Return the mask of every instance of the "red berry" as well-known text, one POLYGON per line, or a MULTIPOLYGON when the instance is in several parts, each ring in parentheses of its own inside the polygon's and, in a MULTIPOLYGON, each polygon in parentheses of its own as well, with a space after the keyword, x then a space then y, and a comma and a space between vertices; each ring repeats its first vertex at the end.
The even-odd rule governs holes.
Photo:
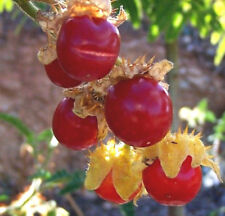
POLYGON ((100 18, 90 18, 87 16, 68 18, 63 24, 60 31, 57 42, 57 52, 60 63, 68 74, 75 79, 82 81, 90 81, 99 79, 105 76, 112 68, 118 56, 120 47, 120 38, 118 30, 115 26, 108 21, 100 18))
POLYGON ((170 97, 164 88, 156 81, 152 79, 143 77, 135 77, 132 79, 123 80, 110 88, 105 103, 105 114, 108 125, 115 135, 128 145, 139 147, 145 147, 154 144, 162 139, 168 132, 172 122, 172 105, 170 97))
POLYGON ((101 184, 98 189, 95 190, 95 191, 101 198, 110 202, 112 202, 118 204, 123 204, 130 201, 134 199, 137 194, 138 194, 141 189, 141 186, 131 195, 128 201, 123 200, 116 191, 116 190, 113 184, 112 175, 112 170, 105 178, 101 184))
POLYGON ((98 128, 97 121, 96 117, 90 116, 87 117, 83 119, 74 114, 73 110, 74 104, 74 99, 64 98, 58 106, 54 113, 52 126, 53 132, 55 136, 59 142, 67 147, 72 149, 77 150, 85 149, 96 144, 97 142, 97 138, 98 128))
POLYGON ((60 87, 67 88, 75 87, 76 86, 80 84, 81 82, 74 79, 68 76, 64 71, 60 65, 58 59, 56 59, 49 64, 44 66, 47 74, 50 80, 56 85, 60 87))
POLYGON ((192 200, 196 196, 199 191, 201 186, 202 176, 201 167, 193 168, 191 166, 192 157, 188 156, 182 165, 179 174, 174 178, 168 178, 165 174, 160 164, 159 159, 155 160, 153 164, 146 168, 143 172, 143 182, 147 191, 152 198, 158 202, 164 205, 176 206, 180 205, 184 205, 192 200))

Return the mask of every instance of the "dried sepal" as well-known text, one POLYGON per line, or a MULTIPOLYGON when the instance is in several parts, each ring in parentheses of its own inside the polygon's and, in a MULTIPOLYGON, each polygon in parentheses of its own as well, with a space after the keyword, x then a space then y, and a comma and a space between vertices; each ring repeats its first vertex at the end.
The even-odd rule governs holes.
POLYGON ((126 13, 124 9, 123 10, 123 6, 120 6, 120 8, 119 12, 117 16, 112 16, 107 19, 114 25, 118 27, 119 26, 125 22, 128 18, 126 13))
POLYGON ((43 65, 47 65, 49 64, 57 58, 57 56, 55 47, 54 43, 53 45, 49 44, 50 45, 46 45, 46 46, 41 48, 40 50, 39 48, 39 51, 37 55, 38 59, 43 65))
POLYGON ((160 82, 164 80, 165 75, 173 68, 173 63, 167 60, 161 60, 163 61, 157 62, 155 63, 148 72, 149 75, 155 79, 155 80, 160 82))
POLYGON ((61 26, 65 19, 70 18, 68 17, 82 16, 86 15, 90 17, 95 17, 100 18, 107 19, 117 26, 125 21, 127 17, 125 12, 121 6, 119 16, 114 17, 110 17, 111 13, 112 13, 111 2, 110 0, 81 0, 61 1, 49 0, 46 2, 52 6, 50 12, 45 12, 39 11, 36 19, 44 32, 48 35, 48 43, 44 47, 39 50, 38 57, 39 61, 43 64, 48 64, 57 58, 56 51, 56 42, 61 26))
POLYGON ((107 135, 109 131, 109 130, 104 114, 104 100, 102 96, 93 90, 89 84, 84 84, 76 88, 71 89, 67 89, 64 91, 64 95, 71 98, 75 99, 74 107, 73 112, 81 118, 85 118, 88 116, 95 116, 97 117, 98 125, 98 140, 103 140, 107 135))
MULTIPOLYGON (((122 143, 116 144, 115 140, 109 140, 106 145, 102 145, 96 148, 96 150, 89 155, 90 161, 89 166, 87 172, 85 183, 85 187, 90 190, 96 190, 101 184, 104 179, 108 174, 108 173, 112 171, 112 175, 113 183, 115 189, 122 199, 129 200, 129 198, 138 188, 142 187, 142 171, 145 166, 142 162, 142 155, 136 152, 133 148, 122 143)), ((142 195, 138 192, 137 198, 142 195)))
POLYGON ((122 58, 117 60, 117 61, 111 72, 103 78, 99 80, 86 83, 72 89, 67 89, 64 91, 64 95, 71 98, 75 99, 74 111, 79 117, 84 118, 88 116, 96 116, 98 120, 99 135, 98 136, 99 140, 104 139, 108 133, 109 129, 106 122, 104 114, 104 100, 110 86, 117 84, 120 80, 132 78, 137 75, 141 75, 147 77, 153 78, 157 81, 160 81, 160 84, 166 89, 168 89, 168 85, 164 82, 163 82, 165 74, 172 68, 172 63, 166 60, 157 63, 153 63, 154 57, 147 62, 145 60, 145 56, 136 59, 133 63, 129 60, 122 58))
POLYGON ((87 15, 91 17, 96 17, 106 19, 109 17, 112 11, 111 2, 110 0, 73 0, 69 1, 67 13, 70 17, 76 16, 80 16, 87 15))
POLYGON ((194 133, 188 134, 188 129, 186 128, 183 134, 180 129, 177 133, 173 134, 169 132, 163 140, 152 146, 142 149, 138 149, 143 153, 144 161, 148 161, 149 166, 157 158, 159 158, 161 166, 164 171, 166 176, 170 178, 174 178, 178 175, 181 166, 184 161, 188 156, 192 156, 192 161, 191 165, 193 168, 201 165, 211 167, 217 175, 218 179, 222 181, 218 165, 210 158, 212 158, 207 151, 209 147, 205 147, 203 143, 200 139, 201 135, 200 134, 194 135, 194 133))

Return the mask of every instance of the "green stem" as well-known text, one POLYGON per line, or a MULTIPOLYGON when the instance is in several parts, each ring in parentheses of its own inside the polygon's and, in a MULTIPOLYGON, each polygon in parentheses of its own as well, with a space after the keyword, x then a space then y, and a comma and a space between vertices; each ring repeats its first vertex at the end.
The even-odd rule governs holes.
MULTIPOLYGON (((173 102, 173 123, 172 128, 173 132, 177 131, 179 123, 178 113, 179 109, 178 111, 179 83, 178 75, 179 71, 179 67, 178 65, 179 59, 178 46, 178 42, 176 39, 174 42, 165 44, 166 50, 166 58, 174 63, 174 67, 172 71, 168 74, 168 82, 170 86, 169 89, 170 96, 173 102)), ((185 216, 185 210, 183 206, 172 206, 168 207, 168 216, 185 216)))
POLYGON ((171 206, 169 207, 168 208, 168 216, 184 216, 185 215, 185 211, 183 206, 171 206))
POLYGON ((21 11, 22 11, 35 22, 37 22, 36 17, 37 19, 37 15, 39 11, 39 8, 34 5, 33 3, 28 0, 13 0, 17 5, 21 11))
POLYGON ((178 110, 179 84, 178 74, 179 72, 178 63, 179 59, 178 48, 178 42, 176 39, 174 42, 168 43, 165 44, 166 52, 166 58, 174 63, 174 69, 169 72, 168 77, 169 89, 170 96, 173 102, 173 122, 172 129, 174 133, 178 128, 179 123, 178 112, 180 110, 178 110))

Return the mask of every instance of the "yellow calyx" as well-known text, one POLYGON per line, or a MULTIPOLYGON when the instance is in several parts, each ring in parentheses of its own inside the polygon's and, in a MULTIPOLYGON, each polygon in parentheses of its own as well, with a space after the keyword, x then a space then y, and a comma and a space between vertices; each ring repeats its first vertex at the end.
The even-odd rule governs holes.
POLYGON ((210 148, 205 146, 200 139, 200 134, 194 135, 194 131, 189 135, 187 127, 183 133, 179 130, 177 133, 173 134, 169 132, 163 140, 152 146, 138 150, 142 152, 144 159, 144 161, 150 165, 157 158, 159 158, 162 168, 167 177, 171 178, 175 178, 178 174, 181 166, 184 161, 188 156, 192 156, 192 162, 191 164, 193 168, 197 167, 201 165, 209 167, 216 173, 219 180, 222 181, 219 168, 217 164, 212 160, 212 156, 208 154, 207 150, 210 148))
POLYGON ((140 154, 136 152, 133 148, 122 143, 116 144, 114 139, 108 141, 106 145, 102 144, 101 146, 97 147, 95 151, 90 153, 90 161, 89 166, 87 172, 85 183, 85 187, 89 190, 96 190, 100 186, 102 182, 112 169, 113 186, 114 184, 115 189, 122 199, 128 200, 131 195, 139 188, 142 183, 142 171, 145 166, 142 162, 142 158, 140 154))

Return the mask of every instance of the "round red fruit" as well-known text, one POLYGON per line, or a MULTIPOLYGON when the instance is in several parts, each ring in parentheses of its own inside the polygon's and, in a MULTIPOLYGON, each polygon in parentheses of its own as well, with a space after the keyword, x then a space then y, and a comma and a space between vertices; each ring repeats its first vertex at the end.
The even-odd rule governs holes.
POLYGON ((96 117, 90 116, 87 117, 83 119, 74 114, 73 110, 74 104, 74 99, 64 98, 58 106, 55 111, 53 118, 52 126, 53 132, 58 141, 62 144, 69 148, 76 150, 80 150, 85 149, 94 145, 97 143, 97 138, 98 128, 97 121, 96 117))
POLYGON ((126 201, 122 199, 118 193, 117 193, 115 188, 113 184, 112 174, 112 170, 105 178, 101 184, 98 189, 95 190, 96 193, 103 199, 113 203, 119 204, 123 204, 128 202, 134 199, 136 195, 140 192, 141 188, 140 186, 130 197, 129 200, 126 201))
POLYGON ((166 90, 156 81, 150 78, 140 77, 134 77, 134 78, 121 81, 109 89, 105 102, 105 114, 108 125, 117 137, 127 144, 137 147, 144 147, 152 145, 161 140, 168 132, 172 122, 172 102, 166 90))
POLYGON ((84 81, 90 81, 99 79, 103 77, 108 73, 109 73, 115 63, 117 58, 119 54, 120 44, 120 38, 118 30, 115 26, 108 21, 104 19, 98 18, 91 18, 87 16, 76 17, 68 18, 63 24, 60 31, 57 41, 57 54, 60 62, 63 67, 68 74, 72 77, 77 80, 84 81))
POLYGON ((56 85, 60 87, 67 88, 71 88, 76 86, 80 84, 81 82, 76 80, 72 78, 67 74, 65 73, 63 69, 60 65, 58 59, 56 59, 49 64, 44 66, 47 74, 50 80, 56 85))
POLYGON ((173 178, 168 178, 165 174, 160 164, 159 159, 155 160, 153 164, 146 168, 143 172, 143 182, 146 189, 150 196, 159 203, 165 205, 176 206, 184 205, 193 200, 199 191, 201 186, 202 176, 201 167, 193 168, 191 166, 192 157, 188 156, 182 165, 177 177, 173 178))

